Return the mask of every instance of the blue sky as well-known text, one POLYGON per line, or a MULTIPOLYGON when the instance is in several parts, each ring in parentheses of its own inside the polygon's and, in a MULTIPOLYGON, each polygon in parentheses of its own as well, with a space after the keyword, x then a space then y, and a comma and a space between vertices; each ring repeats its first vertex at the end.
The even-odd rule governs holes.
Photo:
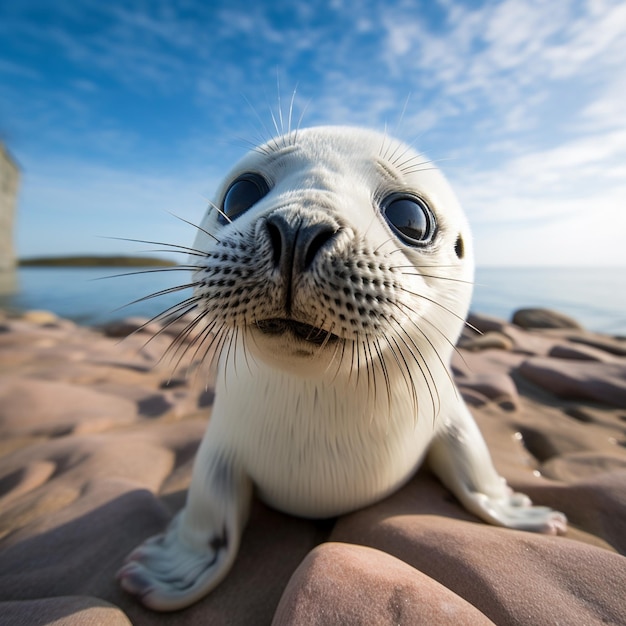
POLYGON ((248 143, 266 137, 280 102, 285 113, 295 88, 295 117, 303 116, 303 125, 348 124, 390 129, 439 164, 454 186, 473 224, 479 265, 626 265, 626 3, 621 1, 529 0, 458 1, 454 0, 341 0, 297 2, 164 0, 122 2, 94 0, 23 0, 0 4, 0 135, 23 169, 16 240, 20 256, 142 252, 142 247, 101 238, 117 236, 191 244, 194 230, 171 216, 169 211, 197 224, 221 177, 247 149, 248 143))

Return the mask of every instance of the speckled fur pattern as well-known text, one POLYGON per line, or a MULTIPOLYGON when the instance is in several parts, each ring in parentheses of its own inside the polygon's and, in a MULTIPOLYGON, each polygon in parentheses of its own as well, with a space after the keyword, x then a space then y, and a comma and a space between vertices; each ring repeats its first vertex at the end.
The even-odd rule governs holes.
POLYGON ((527 497, 512 492, 493 467, 486 445, 449 372, 450 358, 470 304, 473 275, 472 241, 467 220, 448 183, 435 166, 407 145, 380 133, 347 127, 320 127, 290 132, 252 150, 227 176, 201 225, 194 247, 194 296, 176 312, 195 312, 189 328, 206 325, 194 349, 198 355, 215 353, 217 361, 216 398, 212 416, 196 459, 186 506, 163 534, 136 548, 118 574, 123 587, 155 610, 172 610, 187 606, 209 592, 226 576, 236 557, 253 490, 270 505, 291 514, 313 517, 336 516, 373 503, 396 490, 411 477, 426 456, 434 471, 467 509, 490 524, 555 534, 565 532, 565 516, 544 507, 533 507, 527 497), (394 193, 419 199, 432 214, 432 237, 415 243, 400 235, 384 212, 394 193), (250 207, 232 217, 225 215, 225 199, 234 182, 249 174, 262 177, 268 187, 250 207))

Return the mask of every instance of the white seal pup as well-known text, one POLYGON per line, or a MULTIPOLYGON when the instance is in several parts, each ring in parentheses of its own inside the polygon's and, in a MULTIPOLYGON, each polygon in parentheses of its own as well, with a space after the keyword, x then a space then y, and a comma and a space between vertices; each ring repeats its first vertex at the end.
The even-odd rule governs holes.
POLYGON ((375 132, 345 127, 319 127, 290 132, 248 153, 225 180, 203 222, 194 248, 204 254, 194 278, 199 315, 206 319, 219 358, 214 409, 195 462, 186 505, 163 534, 146 541, 131 554, 118 574, 122 586, 154 610, 174 610, 191 604, 213 589, 227 574, 235 560, 253 492, 270 505, 289 514, 319 518, 339 515, 379 501, 407 482, 425 457, 436 474, 468 510, 491 524, 552 534, 565 532, 566 520, 561 513, 532 505, 526 496, 512 492, 493 467, 486 445, 449 372, 449 362, 470 304, 473 271, 472 243, 467 221, 443 174, 405 144, 375 132))

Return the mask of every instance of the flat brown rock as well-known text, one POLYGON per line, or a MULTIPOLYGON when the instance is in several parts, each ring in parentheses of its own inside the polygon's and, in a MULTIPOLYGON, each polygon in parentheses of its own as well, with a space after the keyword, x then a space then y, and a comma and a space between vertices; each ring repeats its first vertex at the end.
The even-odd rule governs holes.
POLYGON ((619 623, 626 611, 626 598, 617 591, 626 579, 626 563, 624 558, 611 552, 571 540, 488 527, 479 523, 424 514, 400 514, 393 497, 388 501, 340 520, 331 538, 335 541, 353 542, 372 547, 395 556, 442 584, 482 612, 496 624, 525 624, 529 626, 551 623, 582 624, 619 623), (612 589, 605 584, 608 580, 616 585, 612 589))
MULTIPOLYGON (((514 488, 566 514, 571 522, 566 537, 546 537, 487 526, 463 509, 426 468, 384 502, 335 520, 317 522, 290 517, 255 501, 238 558, 226 580, 208 596, 184 611, 161 615, 145 609, 120 589, 113 577, 127 553, 148 536, 160 531, 184 504, 194 457, 209 418, 213 396, 211 381, 200 374, 185 376, 192 353, 184 355, 178 371, 159 359, 184 322, 166 330, 154 323, 124 341, 38 313, 29 319, 3 318, 0 340, 0 622, 14 624, 271 624, 466 624, 622 623, 626 610, 626 511, 626 356, 620 352, 625 342, 569 327, 527 331, 506 321, 474 314, 471 320, 482 332, 493 333, 480 341, 472 330, 464 334, 466 344, 453 359, 453 372, 485 437, 497 468, 514 488)), ((136 330, 143 320, 130 320, 116 328, 136 330)))
POLYGON ((562 398, 589 400, 626 409, 626 362, 579 362, 563 359, 534 357, 523 362, 519 369, 520 374, 532 382, 562 398))
POLYGON ((513 314, 512 321, 515 324, 525 329, 540 328, 552 328, 581 329, 582 327, 572 318, 562 313, 548 309, 536 308, 519 309, 513 314))
POLYGON ((44 626, 52 624, 67 626, 99 626, 103 624, 110 626, 131 626, 131 622, 120 609, 99 599, 82 596, 66 596, 23 601, 4 602, 0 603, 0 614, 4 623, 13 626, 44 626))

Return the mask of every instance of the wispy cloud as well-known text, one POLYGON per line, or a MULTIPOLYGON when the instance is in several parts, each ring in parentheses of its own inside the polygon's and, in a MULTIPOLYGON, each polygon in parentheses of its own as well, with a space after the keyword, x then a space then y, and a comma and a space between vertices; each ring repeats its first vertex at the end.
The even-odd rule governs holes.
POLYGON ((626 89, 626 5, 619 0, 586 3, 581 1, 504 0, 477 3, 443 0, 433 3, 344 0, 292 4, 237 1, 181 4, 170 0, 143 5, 62 0, 38 5, 38 22, 29 3, 14 3, 1 9, 0 37, 12 43, 14 55, 0 60, 0 108, 6 127, 0 129, 25 155, 22 248, 33 247, 36 225, 27 215, 44 215, 47 207, 78 225, 91 198, 96 232, 100 230, 99 214, 108 204, 150 223, 155 205, 174 204, 177 197, 193 207, 199 194, 212 194, 211 184, 244 151, 233 146, 239 137, 254 139, 267 134, 257 116, 271 128, 270 107, 276 109, 280 92, 285 109, 296 84, 295 119, 305 110, 304 124, 341 123, 393 129, 438 161, 456 184, 489 258, 496 254, 521 255, 525 246, 520 234, 515 245, 501 248, 492 230, 514 223, 518 232, 530 232, 542 217, 544 234, 551 232, 548 221, 569 228, 586 223, 595 242, 606 236, 599 220, 586 221, 591 205, 609 220, 623 203, 626 155, 623 95, 626 89))

